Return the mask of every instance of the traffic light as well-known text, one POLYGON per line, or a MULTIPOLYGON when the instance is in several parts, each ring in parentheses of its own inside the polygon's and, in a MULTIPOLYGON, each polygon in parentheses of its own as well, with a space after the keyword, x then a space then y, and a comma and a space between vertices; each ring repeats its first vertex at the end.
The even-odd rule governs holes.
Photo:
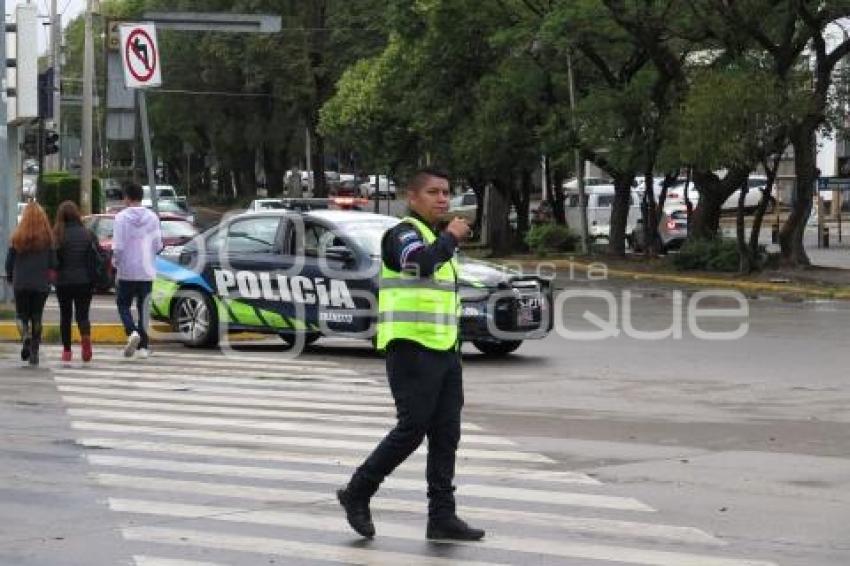
POLYGON ((23 144, 22 145, 22 149, 26 156, 31 157, 37 157, 38 153, 38 139, 36 131, 30 130, 26 132, 23 144))
POLYGON ((59 134, 53 130, 45 130, 43 142, 44 142, 44 155, 50 155, 59 152, 59 134))

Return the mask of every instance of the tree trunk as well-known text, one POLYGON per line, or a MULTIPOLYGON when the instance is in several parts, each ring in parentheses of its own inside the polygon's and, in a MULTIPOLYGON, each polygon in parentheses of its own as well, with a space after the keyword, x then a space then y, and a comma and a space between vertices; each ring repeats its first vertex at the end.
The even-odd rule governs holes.
POLYGON ((794 150, 795 164, 796 185, 792 198, 792 206, 790 214, 780 231, 779 236, 783 263, 792 267, 804 267, 810 265, 810 261, 806 253, 803 240, 807 223, 812 210, 813 200, 813 190, 816 177, 815 134, 816 124, 804 123, 791 134, 790 139, 794 150))
MULTIPOLYGON (((772 164, 768 164, 766 158, 763 163, 767 179, 767 182, 761 199, 754 215, 751 231, 749 245, 751 257, 759 259, 759 243, 760 233, 764 218, 772 198, 772 194, 779 162, 781 159, 781 153, 777 153, 772 164)), ((760 270, 761 265, 757 266, 760 270)))
MULTIPOLYGON (((313 191, 312 196, 316 198, 326 198, 328 195, 328 189, 325 174, 324 143, 324 138, 316 132, 317 128, 317 121, 312 121, 310 126, 311 144, 311 153, 313 185, 313 191)), ((375 179, 379 186, 379 179, 375 179)))
POLYGON ((755 269, 755 259, 751 254, 746 240, 745 225, 745 201, 748 190, 748 184, 744 182, 741 186, 736 213, 736 239, 739 256, 739 272, 743 274, 749 274, 755 269))
POLYGON ((644 174, 644 181, 645 189, 641 204, 641 214, 644 227, 643 232, 643 245, 647 255, 650 257, 657 257, 660 252, 659 245, 658 224, 659 220, 658 213, 658 206, 656 202, 654 190, 654 178, 652 166, 644 174))
POLYGON ((549 197, 554 221, 560 225, 566 225, 563 183, 565 176, 563 169, 559 167, 554 169, 552 176, 552 182, 549 197))
POLYGON ((269 144, 264 145, 264 166, 266 174, 267 192, 268 197, 279 197, 283 195, 284 185, 284 167, 286 163, 286 156, 284 151, 276 150, 269 144))
POLYGON ((484 215, 484 200, 486 184, 481 177, 475 176, 468 179, 469 184, 476 196, 476 215, 473 229, 475 234, 480 234, 484 215))
POLYGON ((719 232, 721 209, 722 205, 729 197, 749 176, 749 168, 739 167, 730 170, 722 180, 711 171, 693 170, 693 178, 700 194, 700 199, 697 207, 694 212, 690 228, 689 239, 703 239, 716 237, 719 232))
POLYGON ((489 206, 487 211, 488 225, 488 233, 487 242, 493 255, 500 256, 509 253, 511 249, 511 238, 508 219, 510 204, 510 193, 512 186, 512 180, 495 179, 491 182, 489 194, 489 206))
POLYGON ((634 175, 625 175, 615 177, 614 182, 615 194, 611 213, 607 253, 616 256, 625 256, 625 234, 627 225, 629 209, 631 205, 631 192, 634 179, 634 175))
POLYGON ((525 242, 525 237, 529 229, 530 195, 533 185, 531 171, 523 170, 520 177, 520 184, 514 204, 517 215, 517 226, 515 242, 515 247, 523 250, 527 249, 525 242))

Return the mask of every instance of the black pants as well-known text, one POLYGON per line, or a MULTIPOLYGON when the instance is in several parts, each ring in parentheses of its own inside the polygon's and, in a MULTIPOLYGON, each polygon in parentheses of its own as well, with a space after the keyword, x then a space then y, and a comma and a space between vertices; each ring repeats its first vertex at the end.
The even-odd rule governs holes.
POLYGON ((32 337, 36 344, 40 341, 42 329, 42 320, 44 308, 49 293, 40 291, 20 289, 15 289, 14 292, 17 317, 25 327, 31 329, 32 337))
POLYGON ((405 340, 395 340, 388 346, 386 363, 389 382, 397 410, 397 424, 380 443, 354 475, 369 483, 377 485, 419 447, 424 437, 428 437, 427 476, 430 518, 442 518, 455 514, 454 487, 455 459, 460 436, 461 411, 463 404, 462 370, 458 351, 435 351, 405 340))
POLYGON ((72 316, 74 317, 81 335, 90 335, 91 329, 89 314, 93 293, 90 283, 80 285, 65 285, 57 286, 56 290, 60 311, 60 333, 63 346, 66 350, 71 348, 71 328, 72 316))
POLYGON ((147 302, 152 290, 152 281, 138 281, 118 280, 117 285, 116 301, 119 314, 127 336, 136 331, 140 336, 139 348, 148 348, 149 342, 147 331, 147 302), (131 312, 131 307, 135 300, 138 314, 138 322, 134 321, 131 312))

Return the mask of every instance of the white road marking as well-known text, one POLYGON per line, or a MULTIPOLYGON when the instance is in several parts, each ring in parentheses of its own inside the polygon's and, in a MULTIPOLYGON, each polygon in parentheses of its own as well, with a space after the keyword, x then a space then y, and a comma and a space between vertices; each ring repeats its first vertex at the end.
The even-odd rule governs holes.
MULTIPOLYGON (((629 521, 581 517, 561 514, 495 508, 463 504, 460 512, 466 519, 477 521, 503 522, 513 525, 525 525, 603 537, 613 536, 621 538, 716 546, 725 546, 725 542, 695 528, 629 521)), ((272 504, 282 503, 314 505, 322 505, 328 508, 339 509, 339 505, 332 492, 325 492, 250 486, 238 484, 230 484, 101 473, 97 475, 98 482, 103 486, 160 492, 179 493, 244 499, 272 504)), ((399 512, 426 515, 425 503, 387 497, 382 493, 370 501, 371 510, 399 512)))
POLYGON ((270 554, 300 558, 308 557, 314 560, 323 560, 348 564, 360 564, 372 566, 495 566, 492 562, 465 561, 448 558, 430 557, 398 552, 383 551, 355 546, 337 546, 280 539, 211 533, 196 530, 153 527, 133 527, 122 529, 122 533, 127 540, 192 547, 202 547, 223 550, 264 554, 270 554))
MULTIPOLYGON (((188 425, 202 427, 229 427, 267 431, 294 432, 317 435, 357 436, 371 438, 377 441, 385 436, 387 432, 386 428, 372 428, 349 426, 338 426, 319 424, 311 422, 278 420, 274 421, 225 417, 221 416, 211 417, 188 416, 171 414, 151 413, 136 411, 120 411, 96 409, 70 408, 66 410, 70 416, 85 419, 96 419, 114 422, 141 422, 171 425, 188 425)), ((464 443, 498 446, 515 446, 515 443, 507 439, 488 435, 468 434, 463 437, 464 443)))
MULTIPOLYGON (((325 450, 332 449, 355 450, 362 452, 370 452, 376 445, 372 442, 345 441, 332 439, 301 437, 287 437, 272 435, 237 433, 224 433, 213 431, 190 430, 136 425, 123 425, 84 421, 71 421, 71 427, 80 430, 115 433, 142 434, 174 438, 189 438, 197 440, 208 440, 269 446, 294 446, 311 447, 325 450)), ((498 460, 543 463, 554 463, 550 458, 540 454, 503 450, 460 448, 457 454, 459 459, 468 458, 486 460, 498 460)), ((418 448, 417 453, 424 454, 425 448, 418 448)))
MULTIPOLYGON (((537 538, 504 536, 491 532, 485 541, 473 543, 452 541, 452 544, 468 545, 521 553, 530 553, 581 559, 614 561, 651 566, 775 566, 774 562, 729 558, 678 552, 646 550, 641 548, 582 543, 563 542, 537 538)), ((109 498, 109 505, 114 511, 186 518, 201 518, 232 522, 271 525, 328 532, 347 533, 350 529, 342 515, 327 517, 313 514, 273 511, 255 511, 231 507, 173 504, 164 502, 109 498)), ((382 535, 397 538, 417 541, 422 539, 422 529, 401 524, 382 521, 379 527, 382 535)))
MULTIPOLYGON (((336 473, 216 464, 90 454, 86 457, 92 465, 131 469, 196 474, 241 478, 279 480, 336 485, 344 485, 350 478, 350 473, 336 473)), ((653 512, 652 508, 633 498, 558 491, 529 489, 464 483, 457 487, 458 494, 465 497, 479 497, 557 505, 588 507, 646 512, 653 512)), ((409 491, 422 491, 425 486, 425 479, 413 480, 389 476, 384 484, 387 488, 409 491)))
MULTIPOLYGON (((109 448, 118 450, 187 455, 189 454, 208 457, 302 464, 312 464, 326 466, 345 466, 352 469, 362 463, 362 458, 335 454, 327 456, 312 454, 275 451, 261 448, 255 449, 151 442, 102 437, 104 438, 83 438, 76 440, 79 445, 96 449, 109 448)), ((596 486, 601 485, 599 481, 582 473, 518 467, 480 466, 464 463, 458 466, 457 475, 462 477, 469 476, 493 477, 502 480, 532 481, 596 486)), ((425 462, 418 458, 411 458, 404 462, 398 470, 424 472, 425 462)))

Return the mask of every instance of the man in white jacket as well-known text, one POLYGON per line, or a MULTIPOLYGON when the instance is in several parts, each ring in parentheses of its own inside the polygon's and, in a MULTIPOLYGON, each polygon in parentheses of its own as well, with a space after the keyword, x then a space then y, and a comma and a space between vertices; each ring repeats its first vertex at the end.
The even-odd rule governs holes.
POLYGON ((148 336, 146 329, 148 321, 149 299, 156 274, 155 260, 163 245, 159 219, 154 212, 141 205, 143 190, 141 186, 135 183, 127 183, 124 188, 126 208, 117 214, 114 221, 113 238, 113 264, 117 270, 116 279, 116 288, 118 312, 128 337, 124 352, 125 357, 131 357, 138 351, 138 357, 146 358, 150 355, 148 336), (138 320, 134 321, 131 311, 134 300, 138 313, 138 320))

